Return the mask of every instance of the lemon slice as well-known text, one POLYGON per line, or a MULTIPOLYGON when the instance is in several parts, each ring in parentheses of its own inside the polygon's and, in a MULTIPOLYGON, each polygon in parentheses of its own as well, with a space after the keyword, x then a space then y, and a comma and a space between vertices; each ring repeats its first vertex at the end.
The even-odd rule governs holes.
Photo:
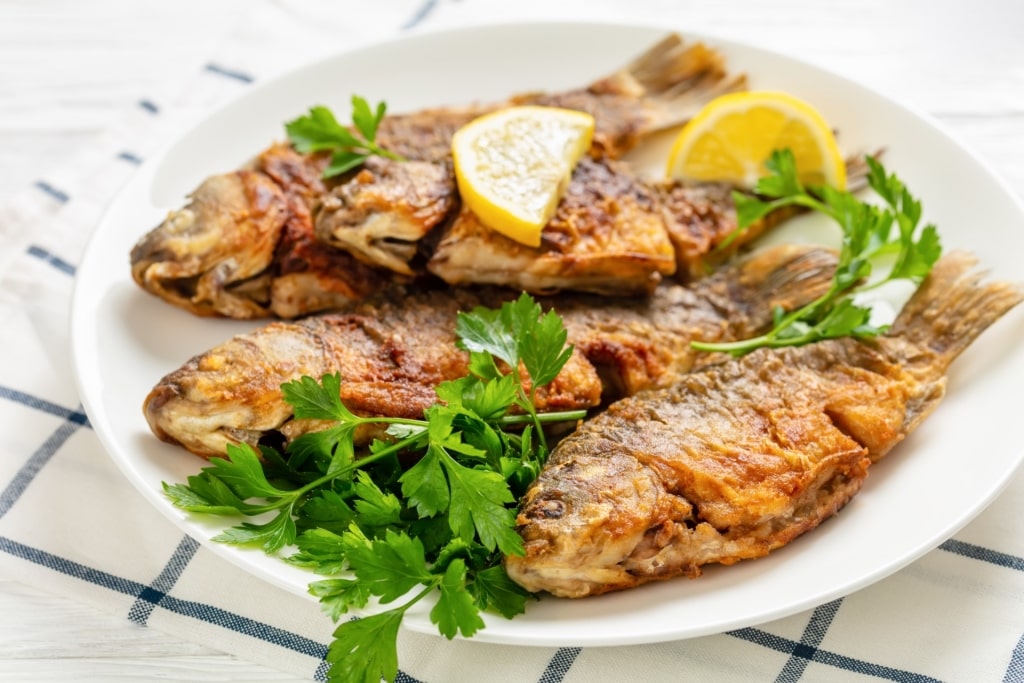
POLYGON ((729 93, 713 100, 681 130, 669 155, 667 171, 669 177, 708 181, 728 181, 746 188, 753 188, 759 178, 767 172, 763 165, 773 150, 789 148, 793 153, 801 182, 811 185, 827 184, 845 190, 846 180, 845 164, 831 129, 819 112, 808 103, 785 93, 769 91, 729 93))
POLYGON ((590 147, 595 125, 594 117, 582 112, 558 108, 535 106, 522 106, 502 109, 475 119, 458 130, 453 136, 452 147, 457 184, 464 203, 474 212, 483 224, 517 241, 530 246, 539 246, 541 231, 551 218, 577 164, 590 147))

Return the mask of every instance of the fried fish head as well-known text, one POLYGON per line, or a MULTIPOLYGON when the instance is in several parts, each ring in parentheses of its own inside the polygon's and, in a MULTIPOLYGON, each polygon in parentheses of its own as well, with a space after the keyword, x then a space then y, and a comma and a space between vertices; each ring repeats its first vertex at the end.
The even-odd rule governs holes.
POLYGON ((248 170, 208 177, 191 196, 189 204, 182 209, 171 212, 163 222, 139 240, 131 252, 132 277, 142 288, 174 304, 199 315, 221 315, 238 318, 252 318, 266 316, 269 297, 269 280, 264 276, 272 261, 278 238, 288 216, 287 202, 279 187, 264 174, 248 170))
POLYGON ((380 157, 369 157, 352 180, 336 187, 320 200, 314 219, 316 237, 323 243, 347 251, 365 263, 384 268, 406 276, 414 275, 410 263, 417 254, 419 242, 454 211, 458 204, 454 175, 450 164, 446 162, 399 161, 380 157))

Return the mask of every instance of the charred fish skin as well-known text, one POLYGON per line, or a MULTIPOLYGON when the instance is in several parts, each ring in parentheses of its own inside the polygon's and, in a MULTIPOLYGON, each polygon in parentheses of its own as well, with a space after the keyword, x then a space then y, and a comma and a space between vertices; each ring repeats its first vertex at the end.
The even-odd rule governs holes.
MULTIPOLYGON (((318 272, 312 264, 298 275, 294 266, 283 283, 277 283, 280 267, 278 242, 285 234, 316 234, 310 218, 322 200, 331 207, 327 192, 355 182, 352 193, 370 201, 359 173, 326 182, 319 177, 330 158, 325 154, 300 154, 287 145, 272 145, 244 169, 209 178, 192 193, 189 204, 168 217, 139 240, 131 252, 132 277, 144 290, 198 315, 249 318, 272 316, 291 318, 333 308, 376 288, 388 278, 401 282, 410 276, 410 260, 422 240, 457 211, 457 197, 438 198, 439 188, 450 188, 450 137, 458 128, 479 115, 510 104, 547 102, 586 109, 597 117, 598 135, 594 155, 616 156, 626 152, 648 132, 689 119, 696 105, 720 92, 745 87, 745 80, 725 73, 720 55, 701 44, 689 45, 673 34, 620 72, 579 90, 556 95, 526 94, 501 103, 454 108, 439 108, 384 118, 378 130, 378 143, 412 162, 442 165, 431 174, 419 167, 411 196, 408 179, 392 176, 377 182, 377 199, 394 194, 399 198, 392 207, 372 210, 370 222, 347 226, 350 215, 332 226, 326 212, 318 233, 328 241, 322 247, 344 254, 333 260, 360 264, 318 272), (440 173, 426 185, 422 179, 440 173)), ((324 251, 319 261, 332 261, 324 251)))
POLYGON ((651 293, 663 276, 674 274, 676 267, 673 248, 654 194, 623 165, 608 161, 583 159, 576 168, 552 219, 541 233, 540 249, 523 245, 484 226, 473 212, 464 207, 442 236, 426 267, 450 285, 477 283, 507 285, 540 294, 567 289, 621 296, 651 293))
POLYGON ((760 557, 812 529, 839 510, 858 491, 870 469, 935 409, 944 394, 946 368, 979 334, 1024 298, 1022 288, 1002 282, 982 283, 973 258, 959 251, 944 257, 902 311, 889 333, 872 344, 846 338, 794 348, 765 349, 685 375, 672 387, 639 393, 613 405, 558 444, 540 477, 526 493, 517 522, 525 544, 526 556, 506 558, 508 575, 525 588, 565 597, 595 595, 677 576, 697 577, 706 563, 728 564, 760 557))
MULTIPOLYGON (((277 431, 289 439, 316 426, 294 421, 279 389, 283 382, 337 372, 343 377, 343 401, 356 413, 418 417, 435 399, 436 384, 465 375, 467 356, 456 348, 454 332, 457 313, 479 306, 494 307, 518 294, 505 289, 410 291, 401 287, 337 313, 314 316, 295 322, 277 322, 235 337, 194 358, 160 380, 144 401, 143 411, 154 434, 204 457, 221 456, 227 443, 256 443, 265 435, 277 431)), ((538 407, 545 411, 590 408, 613 398, 672 382, 700 359, 689 347, 690 340, 732 340, 735 334, 770 326, 774 306, 795 307, 819 297, 829 287, 836 261, 832 251, 806 246, 783 246, 759 252, 690 287, 664 286, 651 298, 621 300, 595 296, 561 295, 540 300, 543 306, 561 313, 575 353, 555 382, 539 391, 538 407)))

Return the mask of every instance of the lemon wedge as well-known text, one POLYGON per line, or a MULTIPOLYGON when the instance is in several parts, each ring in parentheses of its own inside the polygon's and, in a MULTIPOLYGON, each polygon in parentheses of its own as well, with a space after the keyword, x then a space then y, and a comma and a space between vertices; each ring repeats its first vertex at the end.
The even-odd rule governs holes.
POLYGON ((502 109, 473 120, 455 132, 452 142, 454 166, 459 191, 466 206, 475 213, 483 224, 521 243, 535 247, 540 245, 542 230, 554 213, 576 165, 590 147, 595 125, 594 118, 585 112, 541 106, 521 106, 502 109))
POLYGON ((708 181, 728 181, 751 190, 766 171, 763 164, 774 150, 788 148, 793 153, 801 182, 811 185, 827 184, 845 190, 846 180, 845 164, 831 128, 820 113, 810 104, 789 94, 771 91, 756 91, 727 94, 714 99, 680 131, 670 152, 667 168, 668 177, 708 181))

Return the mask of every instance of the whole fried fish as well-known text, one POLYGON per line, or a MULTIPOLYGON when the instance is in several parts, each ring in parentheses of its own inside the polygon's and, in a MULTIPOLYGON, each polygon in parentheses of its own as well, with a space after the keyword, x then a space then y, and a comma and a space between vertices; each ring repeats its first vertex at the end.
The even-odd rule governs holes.
MULTIPOLYGON (((358 414, 418 417, 437 400, 433 389, 441 382, 466 375, 468 356, 456 347, 455 326, 457 313, 482 305, 493 307, 515 295, 507 290, 446 290, 389 293, 337 313, 311 317, 297 322, 276 322, 237 337, 192 359, 160 380, 144 401, 145 417, 156 436, 205 457, 222 456, 228 443, 255 443, 276 431, 289 440, 318 425, 292 419, 292 410, 284 401, 279 385, 306 375, 319 378, 326 373, 341 372, 343 402, 358 414)), ((780 246, 758 252, 689 287, 664 285, 651 298, 614 300, 588 295, 561 295, 540 302, 562 314, 575 353, 554 382, 538 392, 538 409, 559 410, 587 408, 652 386, 665 386, 693 367, 700 357, 689 347, 692 340, 734 340, 755 334, 770 326, 774 308, 797 308, 827 291, 837 261, 832 251, 808 246, 780 246)))
POLYGON ((585 424, 557 446, 542 473, 526 493, 517 522, 525 544, 525 556, 506 558, 507 573, 524 588, 569 597, 594 595, 676 576, 698 577, 702 565, 760 557, 812 529, 843 506, 860 488, 871 464, 883 457, 934 410, 944 393, 946 368, 979 334, 1024 298, 1020 286, 982 282, 972 257, 960 251, 944 257, 901 312, 888 334, 871 343, 845 338, 794 348, 766 349, 683 376, 675 385, 626 398, 585 424))
POLYGON ((383 119, 378 130, 377 142, 410 160, 403 163, 371 158, 356 174, 326 181, 319 177, 329 160, 325 153, 302 155, 285 145, 274 145, 241 170, 208 178, 192 195, 188 206, 170 213, 162 223, 140 239, 131 252, 132 279, 149 292, 196 314, 248 318, 272 315, 289 318, 342 305, 396 281, 407 281, 417 273, 410 265, 424 236, 459 208, 449 157, 453 131, 481 114, 509 104, 543 104, 581 109, 595 115, 594 156, 617 157, 633 147, 647 133, 684 122, 712 97, 744 86, 744 79, 726 74, 721 55, 701 45, 684 45, 680 37, 673 34, 621 71, 579 90, 558 94, 525 94, 499 104, 427 110, 383 119), (300 253, 310 257, 306 262, 292 257, 300 253))

